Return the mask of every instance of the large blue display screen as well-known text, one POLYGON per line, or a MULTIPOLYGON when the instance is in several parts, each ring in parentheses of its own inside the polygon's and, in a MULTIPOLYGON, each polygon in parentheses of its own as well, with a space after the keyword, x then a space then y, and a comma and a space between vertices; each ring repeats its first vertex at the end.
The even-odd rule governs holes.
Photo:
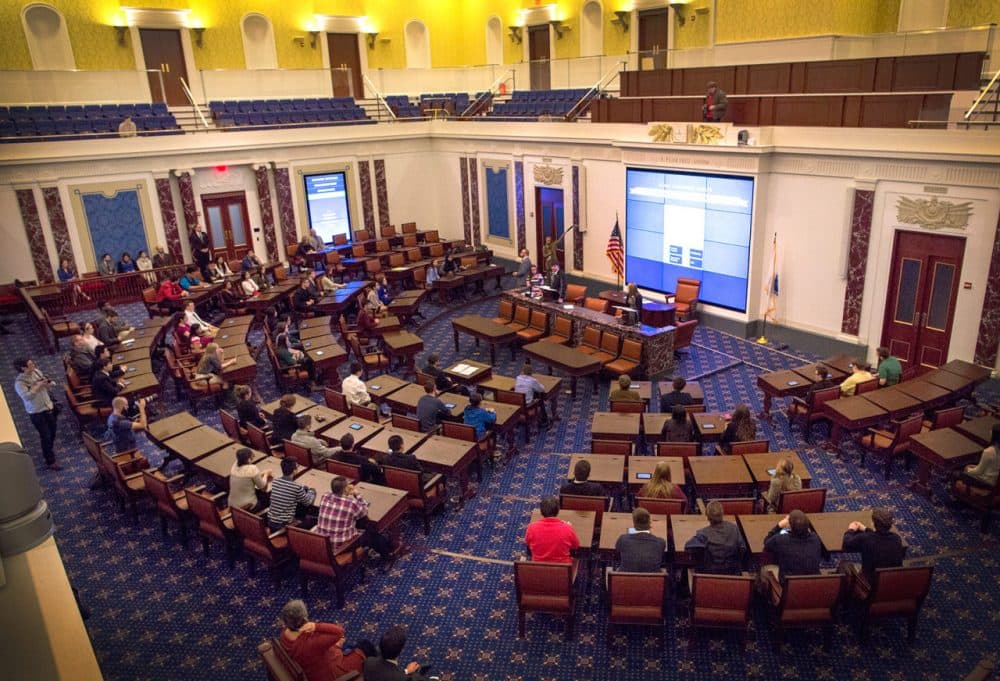
POLYGON ((644 288, 659 291, 674 291, 678 276, 701 280, 700 301, 743 312, 746 308, 754 183, 753 178, 694 174, 628 168, 626 183, 626 279, 644 288))
POLYGON ((308 175, 304 177, 309 223, 326 243, 332 242, 335 235, 344 234, 350 240, 351 235, 350 214, 347 194, 345 172, 317 175, 308 175))

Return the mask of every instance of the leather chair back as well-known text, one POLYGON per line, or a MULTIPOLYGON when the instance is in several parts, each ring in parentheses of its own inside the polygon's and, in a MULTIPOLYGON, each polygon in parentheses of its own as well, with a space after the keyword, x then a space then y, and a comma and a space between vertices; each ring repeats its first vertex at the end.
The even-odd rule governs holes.
POLYGON ((221 408, 219 411, 220 420, 224 430, 229 437, 238 442, 242 442, 243 438, 239 424, 236 418, 229 412, 221 408))
POLYGON ((783 585, 778 611, 779 620, 783 623, 796 624, 825 623, 834 620, 834 610, 840 597, 843 586, 844 574, 829 574, 798 576, 788 576, 783 585))
POLYGON ((275 553, 270 537, 270 532, 263 517, 239 508, 232 508, 232 517, 236 531, 243 539, 243 548, 269 564, 275 559, 275 553))
POLYGON ((181 519, 181 512, 173 495, 166 477, 158 470, 151 471, 143 469, 142 474, 146 490, 155 502, 158 513, 178 521, 181 519))
POLYGON ((267 434, 257 426, 247 423, 247 439, 251 447, 265 453, 269 452, 271 449, 267 434))
POLYGON ((475 442, 477 441, 475 428, 473 426, 445 420, 442 424, 442 429, 441 434, 445 437, 449 437, 469 442, 475 442))
POLYGON ((416 236, 412 234, 408 234, 403 236, 403 246, 408 248, 412 247, 417 246, 418 240, 416 236))
POLYGON ((390 243, 388 239, 380 239, 376 241, 375 248, 377 253, 385 253, 391 251, 390 243))
POLYGON ((337 562, 334 560, 330 542, 327 537, 295 526, 290 525, 286 527, 288 534, 288 540, 292 551, 299 559, 299 569, 308 572, 332 577, 336 575, 338 568, 337 562))
POLYGON ((578 305, 582 305, 584 300, 586 297, 586 286, 575 284, 567 284, 566 286, 565 301, 578 305))
POLYGON ((525 327, 529 326, 531 309, 525 306, 519 306, 521 307, 516 307, 514 317, 514 323, 525 327))
POLYGON ((376 423, 379 423, 378 411, 376 408, 355 404, 351 404, 351 415, 357 418, 376 423))
POLYGON ((406 252, 406 257, 409 262, 412 263, 421 261, 423 258, 422 250, 417 247, 409 248, 406 252))
POLYGON ((958 407, 936 410, 933 414, 931 425, 931 429, 936 429, 950 427, 963 423, 965 411, 965 406, 958 406, 958 407))
POLYGON ((535 310, 531 310, 530 321, 529 327, 540 331, 544 333, 548 327, 549 315, 543 311, 535 310))
POLYGON ((514 305, 511 301, 505 300, 500 300, 499 307, 498 318, 509 322, 513 320, 514 310, 514 305))
POLYGON ((567 613, 572 611, 574 602, 572 585, 573 565, 568 563, 553 563, 530 561, 514 561, 516 593, 519 607, 526 610, 567 613))
POLYGON ((394 428, 398 428, 415 432, 420 432, 420 424, 418 419, 400 414, 392 414, 391 420, 391 424, 394 428))
MULTIPOLYGON (((401 224, 401 228, 403 233, 408 235, 413 234, 417 231, 417 224, 414 222, 407 222, 401 224)), ((413 238, 416 239, 415 235, 413 238)))
POLYGON ((730 443, 730 451, 732 455, 738 455, 760 453, 765 453, 769 451, 769 440, 755 440, 730 443))
POLYGON ((353 236, 353 241, 365 241, 370 239, 371 237, 370 233, 366 230, 355 230, 353 236))
POLYGON ((587 309, 607 314, 610 309, 610 301, 599 298, 586 297, 584 300, 583 306, 587 309))
POLYGON ((309 449, 293 442, 289 440, 285 440, 283 444, 283 448, 285 456, 289 456, 295 459, 298 464, 306 468, 312 468, 312 461, 311 454, 309 449))
POLYGON ((822 513, 825 506, 826 488, 810 488, 798 490, 781 492, 778 505, 778 514, 788 514, 793 510, 800 510, 806 513, 822 513))
POLYGON ((418 499, 422 498, 423 492, 421 481, 420 473, 415 471, 388 466, 384 466, 384 472, 386 480, 386 485, 392 488, 406 491, 411 499, 418 499))
POLYGON ((753 578, 748 576, 712 575, 700 573, 694 573, 692 581, 692 593, 691 602, 692 624, 700 626, 745 628, 749 620, 749 614, 753 585, 753 578))
POLYGON ((224 525, 214 499, 199 492, 185 489, 185 496, 188 506, 199 522, 199 531, 220 540, 224 540, 229 531, 224 525))
POLYGON ((691 320, 678 323, 675 328, 674 345, 674 350, 682 349, 690 346, 693 339, 694 332, 698 324, 698 320, 691 320))
POLYGON ((556 316, 552 334, 568 339, 572 338, 572 326, 573 322, 567 317, 556 316))
POLYGON ((933 566, 882 568, 876 570, 875 583, 872 587, 868 600, 869 612, 872 616, 904 616, 917 613, 929 591, 933 573, 933 566))
POLYGON ((276 638, 258 644, 258 654, 264 666, 268 681, 307 681, 304 671, 285 652, 276 638))
POLYGON ((638 363, 641 362, 642 346, 639 342, 629 339, 625 339, 622 341, 621 354, 621 358, 638 363))
POLYGON ((699 445, 695 442, 658 442, 657 445, 656 455, 663 457, 680 457, 687 458, 699 455, 699 445))
POLYGON ((709 501, 717 501, 722 505, 724 515, 731 518, 740 515, 750 515, 757 512, 757 499, 752 497, 744 498, 722 498, 709 501))
POLYGON ((675 499, 652 498, 646 497, 636 497, 636 505, 647 510, 653 515, 663 515, 667 516, 684 514, 686 512, 687 502, 683 500, 675 499))
POLYGON ((624 400, 624 401, 610 401, 610 411, 614 413, 642 413, 646 411, 646 405, 645 401, 624 400))
POLYGON ((600 347, 602 351, 613 356, 618 356, 621 337, 616 334, 606 331, 604 331, 601 336, 601 340, 600 347))
POLYGON ((586 346, 595 349, 599 349, 600 347, 601 332, 599 328, 588 326, 584 328, 581 343, 582 346, 586 346))
POLYGON ((599 534, 599 529, 601 525, 603 515, 610 507, 610 498, 603 496, 573 495, 563 494, 559 494, 559 500, 560 508, 565 510, 591 511, 595 512, 595 518, 594 533, 595 539, 599 534))
POLYGON ((608 593, 611 623, 661 624, 665 617, 667 585, 667 576, 666 572, 648 573, 633 573, 613 570, 608 573, 608 593))
POLYGON ((859 395, 877 390, 879 387, 879 382, 877 377, 857 384, 855 394, 859 395))
POLYGON ((591 447, 591 453, 629 456, 633 454, 633 442, 625 441, 592 440, 591 447))
POLYGON ((330 388, 324 388, 324 399, 327 407, 347 415, 349 412, 349 407, 345 396, 341 393, 330 388))
POLYGON ((327 472, 344 477, 353 482, 359 482, 361 479, 360 466, 332 459, 328 459, 325 463, 327 472))

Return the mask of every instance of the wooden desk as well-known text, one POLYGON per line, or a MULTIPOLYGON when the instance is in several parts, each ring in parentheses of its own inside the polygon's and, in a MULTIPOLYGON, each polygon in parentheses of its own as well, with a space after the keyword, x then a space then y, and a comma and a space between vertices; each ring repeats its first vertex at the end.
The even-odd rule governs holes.
POLYGON ((320 430, 317 435, 329 444, 337 446, 342 436, 349 433, 354 437, 356 447, 360 447, 369 439, 382 430, 382 426, 366 420, 352 417, 347 417, 320 430))
POLYGON ((383 374, 368 380, 366 387, 369 395, 374 402, 381 404, 387 396, 391 395, 395 391, 407 386, 414 385, 410 382, 388 374, 383 374))
MULTIPOLYGON (((332 332, 330 326, 321 326, 317 325, 312 327, 299 329, 299 340, 306 341, 328 336, 332 336, 332 332)), ((329 317, 323 317, 323 319, 327 319, 329 317)))
POLYGON ((591 431, 593 440, 607 440, 636 442, 639 438, 641 430, 641 415, 637 413, 595 412, 592 417, 591 431))
POLYGON ((804 397, 815 382, 813 377, 804 375, 789 369, 762 374, 757 376, 757 385, 763 393, 763 410, 759 416, 770 420, 771 414, 772 399, 776 398, 799 397, 804 397))
POLYGON ((983 415, 964 422, 953 427, 958 432, 973 440, 984 447, 990 444, 993 426, 1000 422, 997 418, 987 415, 983 415))
MULTIPOLYGON (((297 414, 317 405, 317 403, 308 398, 299 395, 295 395, 295 403, 291 409, 292 412, 297 414)), ((269 418, 280 405, 280 398, 261 406, 260 409, 269 418)))
MULTIPOLYGON (((426 394, 425 387, 411 383, 387 396, 385 400, 390 406, 393 412, 405 415, 416 413, 417 401, 426 394)), ((469 398, 456 393, 445 393, 439 397, 446 405, 452 418, 459 418, 462 412, 469 403, 469 398), (447 407, 449 403, 452 407, 447 407)))
POLYGON ((888 417, 888 412, 866 399, 864 395, 844 397, 824 403, 824 413, 832 421, 831 436, 831 441, 834 446, 839 446, 839 442, 844 430, 851 431, 859 430, 873 426, 888 417))
MULTIPOLYGON (((590 553, 590 548, 594 538, 596 519, 596 512, 590 511, 565 510, 561 509, 558 514, 558 518, 571 526, 579 541, 580 546, 579 553, 586 555, 590 553)), ((542 518, 540 509, 534 508, 529 522, 536 522, 542 518)))
POLYGON ((796 452, 791 450, 782 450, 774 452, 750 454, 741 455, 756 484, 757 491, 763 494, 768 491, 772 475, 770 471, 774 470, 779 459, 788 459, 794 466, 793 472, 801 478, 803 488, 811 488, 811 475, 806 467, 796 452))
POLYGON ((340 379, 337 368, 347 361, 348 353, 344 348, 331 340, 331 344, 315 347, 305 348, 305 353, 313 362, 317 373, 324 384, 335 388, 340 386, 340 379))
POLYGON ((699 441, 701 452, 704 453, 704 444, 710 442, 719 442, 728 424, 728 420, 725 414, 719 413, 694 413, 690 415, 694 426, 693 431, 697 440, 699 441))
MULTIPOLYGON (((632 513, 607 512, 602 514, 601 530, 598 545, 598 549, 605 558, 612 560, 616 553, 616 544, 619 538, 633 527, 632 513)), ((662 539, 666 542, 668 538, 668 528, 667 515, 651 515, 651 534, 662 539)))
POLYGON ((399 332, 383 335, 382 341, 384 350, 389 357, 391 367, 392 363, 398 360, 401 365, 405 367, 405 375, 415 374, 415 355, 423 351, 424 347, 423 340, 417 335, 407 331, 399 331, 399 332))
POLYGON ((347 415, 341 412, 320 404, 315 404, 299 412, 299 415, 306 414, 312 417, 313 423, 313 428, 318 431, 329 427, 347 418, 347 415))
POLYGON ((784 516, 775 514, 755 514, 753 515, 738 515, 736 520, 750 553, 756 557, 764 553, 764 541, 770 532, 784 516))
POLYGON ((585 460, 590 463, 592 469, 588 480, 608 486, 620 487, 624 480, 626 461, 626 457, 617 455, 576 453, 571 455, 565 479, 570 480, 574 478, 574 467, 578 461, 585 460))
POLYGON ((113 354, 112 358, 114 363, 130 365, 135 362, 150 359, 150 352, 148 348, 127 349, 129 350, 120 349, 113 354))
POLYGON ((988 368, 962 360, 952 360, 939 368, 944 370, 971 380, 978 384, 990 378, 992 371, 988 368))
POLYGON ((127 369, 123 376, 124 378, 129 379, 135 376, 149 374, 153 372, 152 364, 150 359, 141 359, 126 365, 127 369))
POLYGON ((239 315, 237 316, 227 317, 218 325, 220 329, 228 330, 240 328, 248 329, 254 323, 254 315, 239 315))
POLYGON ((496 365, 496 346, 501 345, 510 345, 511 359, 515 357, 513 344, 517 338, 516 331, 504 325, 494 322, 490 319, 477 315, 466 315, 452 320, 453 335, 455 351, 459 352, 459 333, 472 336, 476 342, 476 347, 482 341, 490 345, 490 365, 496 365))
MULTIPOLYGON (((656 328, 675 326, 676 304, 665 303, 652 300, 644 300, 640 316, 641 324, 656 328)), ((613 290, 599 292, 598 297, 602 299, 611 301, 614 305, 625 306, 627 295, 625 291, 613 290)))
POLYGON ((485 380, 489 379, 492 374, 492 366, 484 363, 469 359, 462 359, 447 367, 443 370, 445 374, 455 382, 468 386, 475 385, 485 380))
POLYGON ((246 333, 241 333, 237 330, 220 330, 220 333, 214 338, 214 342, 222 348, 228 350, 236 346, 246 346, 246 333))
POLYGON ((146 430, 147 436, 154 444, 162 447, 164 441, 203 425, 196 417, 185 410, 174 415, 149 423, 146 430))
POLYGON ((405 514, 407 510, 407 495, 405 491, 364 482, 360 482, 353 485, 356 491, 369 502, 368 518, 376 524, 376 529, 383 534, 389 531, 405 514))
POLYGON ((855 511, 812 513, 806 514, 814 530, 819 537, 825 549, 831 553, 843 551, 843 536, 851 522, 857 521, 862 523, 867 527, 874 527, 871 515, 871 509, 855 511))
POLYGON ((382 456, 390 451, 388 441, 391 436, 398 435, 403 439, 403 453, 410 453, 428 438, 430 434, 420 433, 405 429, 386 426, 369 438, 360 446, 360 450, 364 453, 375 458, 382 456))
MULTIPOLYGON (((687 381, 683 391, 692 397, 693 404, 704 404, 704 393, 701 384, 697 381, 687 381)), ((657 384, 659 395, 662 396, 673 391, 672 381, 658 381, 657 384)), ((656 407, 659 408, 658 402, 656 407)))
POLYGON ((635 494, 648 482, 649 478, 642 479, 638 478, 638 474, 652 475, 658 463, 665 462, 669 465, 673 484, 683 486, 687 484, 686 475, 683 457, 628 456, 627 461, 627 482, 630 493, 635 494))
MULTIPOLYGON (((271 455, 255 463, 261 473, 268 472, 272 473, 272 480, 282 476, 281 465, 282 457, 271 455)), ((307 469, 300 466, 297 471, 298 476, 307 469)), ((269 485, 267 491, 271 491, 269 485)), ((297 474, 294 472, 293 477, 297 474)))
MULTIPOLYGON (((228 487, 228 477, 236 460, 236 452, 246 446, 232 442, 228 445, 198 460, 196 466, 219 480, 225 480, 228 487)), ((250 463, 256 464, 269 457, 265 453, 251 449, 252 454, 250 463)))
POLYGON ((468 484, 469 468, 473 462, 477 461, 478 443, 470 442, 437 435, 432 435, 414 450, 413 455, 429 469, 456 479, 461 492, 460 501, 471 497, 475 494, 470 490, 468 484))
POLYGON ((232 354, 225 359, 236 359, 235 363, 225 368, 222 372, 221 376, 231 384, 238 384, 253 385, 255 381, 257 373, 257 362, 255 358, 247 352, 245 346, 241 346, 245 351, 236 354, 232 354))
POLYGON ((157 377, 155 374, 150 373, 132 376, 134 375, 123 376, 125 387, 120 391, 118 396, 128 398, 139 398, 161 393, 161 386, 157 377))
POLYGON ((329 331, 334 321, 334 317, 327 315, 301 319, 298 324, 299 335, 301 339, 304 331, 313 331, 318 330, 329 331))
POLYGON ((951 428, 943 428, 911 436, 909 449, 912 454, 918 458, 918 479, 913 485, 914 490, 930 497, 929 480, 931 467, 947 470, 953 470, 978 460, 982 447, 979 443, 951 428))
POLYGON ((200 425, 181 434, 162 441, 162 446, 175 456, 189 463, 195 462, 207 455, 232 443, 232 439, 226 434, 205 425, 200 425))
POLYGON ((600 361, 585 353, 554 343, 540 341, 524 345, 521 350, 527 355, 547 365, 549 369, 549 374, 553 374, 553 367, 556 367, 571 377, 571 393, 575 397, 578 377, 593 375, 593 391, 597 393, 597 386, 598 376, 602 366, 600 361))
POLYGON ((330 484, 337 475, 323 470, 313 468, 306 470, 300 474, 295 476, 296 482, 304 486, 312 489, 316 492, 312 502, 312 506, 319 508, 322 495, 331 491, 330 484))
POLYGON ((939 369, 925 374, 920 377, 920 380, 927 381, 952 392, 956 397, 970 392, 974 386, 975 380, 941 369, 939 369))
POLYGON ((302 341, 302 349, 306 351, 315 350, 337 345, 337 343, 331 332, 327 331, 327 332, 306 340, 302 341))
POLYGON ((898 386, 887 387, 863 394, 863 398, 887 411, 890 418, 895 419, 915 412, 922 411, 923 407, 922 402, 903 391, 898 386))
POLYGON ((711 456, 688 457, 688 461, 697 496, 707 499, 719 497, 743 497, 752 496, 756 485, 742 456, 727 455, 711 456))
POLYGON ((924 407, 931 409, 939 407, 947 403, 951 395, 950 391, 934 384, 920 379, 913 379, 898 384, 894 387, 904 393, 911 396, 923 403, 924 407))
MULTIPOLYGON (((558 400, 562 379, 556 376, 542 374, 532 375, 541 383, 545 390, 545 400, 551 403, 549 411, 549 417, 551 421, 559 420, 558 405, 558 400)), ((502 390, 513 391, 517 379, 493 373, 493 375, 478 384, 480 389, 489 391, 502 390)))

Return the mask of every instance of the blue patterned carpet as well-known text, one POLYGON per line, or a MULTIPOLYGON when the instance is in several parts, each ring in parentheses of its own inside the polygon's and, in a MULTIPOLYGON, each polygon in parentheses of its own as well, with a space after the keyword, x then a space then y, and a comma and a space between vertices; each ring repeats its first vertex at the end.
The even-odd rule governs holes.
MULTIPOLYGON (((776 448, 797 448, 818 486, 828 487, 830 510, 848 510, 882 504, 892 507, 913 559, 931 561, 936 567, 932 591, 924 607, 916 644, 905 647, 905 625, 893 621, 874 627, 871 644, 858 645, 848 624, 839 624, 830 653, 823 652, 819 632, 790 633, 779 655, 772 650, 765 611, 756 611, 746 652, 730 635, 703 635, 694 649, 688 644, 686 607, 673 603, 664 638, 651 629, 619 630, 607 644, 604 612, 596 583, 580 601, 574 642, 563 642, 562 623, 544 616, 529 616, 526 640, 518 640, 511 560, 522 553, 524 527, 540 495, 555 492, 567 465, 565 453, 588 450, 590 413, 607 406, 607 386, 594 395, 582 380, 577 400, 560 399, 561 420, 525 446, 511 464, 488 473, 475 499, 434 519, 430 536, 424 537, 416 520, 404 520, 404 535, 412 550, 387 576, 370 570, 366 584, 353 587, 341 612, 332 605, 332 589, 313 583, 308 601, 313 618, 344 624, 349 642, 359 637, 375 638, 391 624, 404 623, 411 634, 406 656, 432 663, 445 680, 685 679, 941 680, 962 678, 983 657, 996 655, 1000 622, 999 522, 987 537, 978 532, 978 518, 948 502, 939 479, 930 502, 908 491, 913 474, 897 467, 889 484, 874 461, 862 469, 850 444, 842 460, 815 446, 807 446, 780 413, 762 430, 776 448)), ((109 680, 264 679, 256 657, 255 644, 277 631, 276 615, 283 602, 298 595, 298 581, 290 574, 276 592, 264 572, 251 579, 242 563, 230 570, 219 548, 207 559, 195 540, 188 551, 161 536, 157 519, 147 508, 137 524, 122 513, 107 491, 87 489, 94 471, 69 418, 62 418, 58 448, 63 473, 38 472, 58 527, 56 536, 71 578, 92 615, 87 624, 104 673, 109 680)), ((680 362, 679 373, 701 379, 709 409, 729 409, 743 401, 756 413, 762 406, 754 382, 758 373, 811 360, 706 329, 697 330, 694 345, 680 362)), ((428 303, 420 332, 427 352, 438 352, 444 362, 474 356, 472 342, 465 337, 456 355, 446 312, 428 303)), ((0 346, 0 377, 10 397, 14 395, 10 360, 39 346, 24 320, 12 320, 16 333, 0 346)), ((15 396, 10 406, 27 449, 37 449, 37 437, 15 396)), ((266 400, 278 397, 267 361, 260 365, 258 387, 266 400)), ((62 379, 61 363, 55 355, 35 357, 50 376, 62 379)), ((497 301, 479 298, 463 311, 494 315, 497 301)), ((168 385, 161 403, 161 416, 182 410, 168 385)), ((499 352, 500 372, 513 376, 522 360, 499 352)), ((156 465, 163 455, 144 440, 141 447, 156 465)), ((121 310, 133 320, 145 315, 140 305, 121 310)), ((198 416, 218 426, 217 416, 204 407, 198 416)))

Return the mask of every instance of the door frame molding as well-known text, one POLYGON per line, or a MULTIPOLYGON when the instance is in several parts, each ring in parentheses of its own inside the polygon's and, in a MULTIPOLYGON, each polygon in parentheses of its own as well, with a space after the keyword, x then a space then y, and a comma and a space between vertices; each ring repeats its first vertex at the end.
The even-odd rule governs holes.
MULTIPOLYGON (((205 205, 205 200, 241 197, 244 216, 245 247, 248 252, 254 251, 253 229, 251 225, 250 206, 246 189, 241 188, 227 191, 221 191, 199 194, 198 198, 201 210, 202 221, 211 239, 211 229, 208 223, 207 212, 205 205)), ((218 246, 213 243, 211 248, 218 251, 218 246)), ((234 251, 239 247, 234 243, 233 245, 234 251)))
POLYGON ((123 10, 128 24, 136 70, 141 71, 147 70, 140 35, 140 29, 170 29, 179 31, 184 59, 186 80, 196 103, 205 106, 201 76, 196 66, 196 61, 190 34, 191 22, 190 15, 192 10, 180 9, 127 8, 123 10))
MULTIPOLYGON (((357 37, 359 56, 362 74, 371 78, 367 52, 366 34, 370 28, 367 17, 363 17, 328 15, 314 15, 315 21, 315 29, 320 32, 317 48, 321 54, 323 68, 329 71, 330 65, 327 33, 355 33, 357 37)), ((370 93, 367 83, 363 82, 364 91, 361 96, 354 99, 369 98, 370 93)), ((326 87, 330 87, 329 96, 333 97, 332 80, 328 78, 326 87)))

